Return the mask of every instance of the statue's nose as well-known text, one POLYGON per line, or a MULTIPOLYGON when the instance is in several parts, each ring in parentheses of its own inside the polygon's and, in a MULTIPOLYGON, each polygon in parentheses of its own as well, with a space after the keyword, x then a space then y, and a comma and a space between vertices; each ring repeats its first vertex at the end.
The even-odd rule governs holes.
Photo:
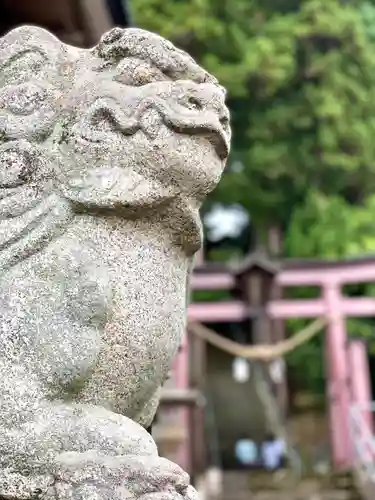
POLYGON ((219 116, 219 121, 221 124, 225 132, 229 135, 230 133, 230 121, 229 112, 226 106, 224 105, 221 113, 219 116))
POLYGON ((189 102, 193 109, 202 110, 203 118, 205 113, 207 118, 207 128, 210 132, 210 141, 214 144, 218 155, 224 160, 227 156, 229 151, 230 135, 231 137, 229 112, 225 102, 225 92, 221 87, 211 84, 199 85, 199 92, 192 94, 189 98, 189 102))

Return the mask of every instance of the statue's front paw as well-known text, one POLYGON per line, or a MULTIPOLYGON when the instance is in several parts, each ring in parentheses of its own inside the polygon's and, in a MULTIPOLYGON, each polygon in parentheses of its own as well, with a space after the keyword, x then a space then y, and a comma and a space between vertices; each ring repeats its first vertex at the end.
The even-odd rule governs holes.
POLYGON ((50 488, 53 486, 54 478, 51 474, 41 475, 32 474, 26 475, 14 472, 10 469, 2 469, 0 472, 0 498, 5 499, 30 500, 45 497, 50 488))
POLYGON ((196 500, 196 492, 189 484, 189 476, 177 465, 156 455, 152 456, 107 456, 94 451, 83 453, 62 453, 55 464, 55 496, 57 500, 186 500, 196 500))
POLYGON ((140 496, 136 495, 132 486, 127 487, 126 480, 125 484, 121 486, 112 484, 104 484, 100 482, 92 482, 79 485, 64 483, 57 483, 54 487, 55 493, 52 498, 46 498, 43 500, 139 500, 197 500, 197 493, 191 485, 179 491, 174 489, 150 492, 140 496))
POLYGON ((109 485, 104 485, 99 482, 86 483, 82 484, 75 484, 61 483, 57 482, 55 486, 55 491, 54 500, 132 500, 135 498, 131 493, 124 490, 123 492, 117 491, 109 485))
POLYGON ((165 491, 149 493, 142 496, 140 500, 192 500, 198 500, 198 495, 196 490, 190 485, 179 493, 175 491, 167 492, 165 491))

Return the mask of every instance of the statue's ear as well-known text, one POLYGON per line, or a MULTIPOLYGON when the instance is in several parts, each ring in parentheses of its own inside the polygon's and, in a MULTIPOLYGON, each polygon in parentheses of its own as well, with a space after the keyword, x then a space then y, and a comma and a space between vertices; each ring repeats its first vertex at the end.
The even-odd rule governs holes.
POLYGON ((0 86, 12 84, 18 84, 29 80, 48 81, 52 81, 56 84, 59 79, 59 69, 66 59, 67 53, 67 47, 57 38, 43 28, 32 26, 21 26, 9 32, 0 39, 0 86))
POLYGON ((131 168, 111 167, 100 167, 91 169, 84 173, 81 172, 69 177, 62 185, 63 194, 75 204, 85 207, 101 210, 121 209, 124 210, 140 210, 144 207, 146 209, 152 206, 159 205, 172 198, 172 191, 153 179, 148 179, 144 177, 131 168))

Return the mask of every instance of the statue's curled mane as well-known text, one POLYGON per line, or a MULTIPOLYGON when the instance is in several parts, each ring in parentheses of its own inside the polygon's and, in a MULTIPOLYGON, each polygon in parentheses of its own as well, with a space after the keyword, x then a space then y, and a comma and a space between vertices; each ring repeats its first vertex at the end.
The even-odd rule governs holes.
MULTIPOLYGON (((192 58, 159 36, 137 29, 113 29, 91 50, 78 49, 64 45, 51 34, 40 28, 25 26, 9 33, 0 40, 0 273, 40 250, 59 234, 74 216, 73 198, 63 189, 65 170, 64 144, 72 135, 105 148, 108 129, 101 126, 104 118, 111 131, 127 138, 141 131, 151 142, 159 128, 150 126, 147 114, 159 117, 166 127, 175 132, 191 134, 208 133, 214 137, 222 125, 216 120, 215 113, 197 113, 200 104, 194 96, 197 92, 195 87, 207 84, 218 88, 216 80, 196 64, 192 58), (116 88, 129 88, 129 99, 125 102, 116 102, 116 88), (187 90, 191 91, 192 97, 187 97, 187 90), (100 86, 94 83, 99 76, 100 86), (91 127, 97 121, 98 127, 91 127)), ((144 180, 134 171, 127 178, 129 192, 137 188, 144 180)), ((166 188, 160 198, 169 198, 170 190, 166 188)), ((120 169, 112 168, 112 183, 120 169)), ((228 154, 226 148, 217 151, 219 156, 228 154)), ((149 186, 159 189, 151 178, 149 186)))

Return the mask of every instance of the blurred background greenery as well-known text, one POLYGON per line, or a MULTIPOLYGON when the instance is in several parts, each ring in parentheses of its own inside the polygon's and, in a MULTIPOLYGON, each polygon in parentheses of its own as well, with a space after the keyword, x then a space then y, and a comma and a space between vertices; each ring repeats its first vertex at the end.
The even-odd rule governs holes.
MULTIPOLYGON (((228 90, 228 104, 231 112, 233 132, 232 151, 223 180, 204 207, 203 214, 207 216, 219 203, 222 207, 241 206, 248 213, 249 223, 237 236, 223 237, 221 242, 207 240, 207 257, 212 260, 226 260, 240 256, 261 243, 271 228, 277 228, 282 236, 281 258, 325 258, 340 259, 375 253, 375 0, 132 0, 131 7, 136 25, 160 33, 188 52, 217 77, 228 90)), ((320 392, 324 386, 321 336, 296 351, 287 361, 305 375, 307 387, 320 392)), ((375 350, 373 319, 354 319, 347 322, 350 333, 368 338, 371 350, 375 350)), ((375 286, 360 285, 344 291, 349 295, 375 295, 375 286)), ((291 332, 298 330, 303 323, 297 320, 289 323, 291 332)), ((308 297, 317 292, 308 289, 297 292, 299 297, 308 297)), ((197 295, 196 300, 210 299, 207 294, 197 295)), ((217 301, 219 292, 210 298, 217 301)))

